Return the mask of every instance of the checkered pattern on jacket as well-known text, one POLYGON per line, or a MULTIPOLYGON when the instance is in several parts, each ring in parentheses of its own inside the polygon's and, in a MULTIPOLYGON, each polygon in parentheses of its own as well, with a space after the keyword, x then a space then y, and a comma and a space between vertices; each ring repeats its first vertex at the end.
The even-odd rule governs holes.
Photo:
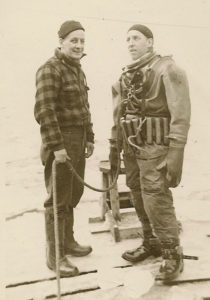
POLYGON ((94 138, 89 107, 87 90, 88 90, 84 73, 81 68, 80 65, 67 59, 58 49, 56 49, 55 56, 50 59, 43 65, 39 68, 36 74, 36 101, 34 110, 35 118, 40 125, 40 129, 43 145, 53 151, 59 150, 64 148, 62 133, 62 130, 66 129, 72 126, 83 126, 86 128, 87 140, 93 142, 94 138))

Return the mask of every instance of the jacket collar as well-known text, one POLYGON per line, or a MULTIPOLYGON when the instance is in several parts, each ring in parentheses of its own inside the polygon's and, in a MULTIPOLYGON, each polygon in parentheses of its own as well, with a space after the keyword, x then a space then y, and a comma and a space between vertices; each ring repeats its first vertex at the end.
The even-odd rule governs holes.
MULTIPOLYGON (((73 59, 72 59, 69 57, 68 57, 61 52, 60 48, 56 48, 55 51, 55 56, 64 63, 68 65, 68 66, 72 66, 77 68, 81 68, 81 64, 73 59)), ((81 57, 83 57, 87 54, 83 54, 83 56, 81 57)))
POLYGON ((158 56, 155 52, 151 51, 153 52, 149 52, 144 55, 138 59, 134 62, 130 64, 123 68, 123 74, 128 72, 132 72, 140 68, 142 68, 146 66, 151 62, 152 62, 153 59, 158 56))

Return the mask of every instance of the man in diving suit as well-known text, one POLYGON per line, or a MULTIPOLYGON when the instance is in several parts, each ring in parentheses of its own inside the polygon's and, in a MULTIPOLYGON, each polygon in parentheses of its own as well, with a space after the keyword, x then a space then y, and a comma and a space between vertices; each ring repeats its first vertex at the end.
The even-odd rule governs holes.
POLYGON ((112 88, 114 108, 114 124, 110 141, 110 153, 109 157, 112 170, 116 171, 117 151, 123 150, 123 156, 126 169, 126 179, 131 192, 135 209, 142 224, 143 234, 143 243, 139 248, 124 252, 122 257, 132 262, 141 261, 151 255, 158 256, 162 255, 163 260, 156 278, 164 281, 171 280, 177 277, 183 269, 183 252, 180 243, 178 225, 173 204, 173 198, 170 188, 178 186, 181 180, 184 151, 189 128, 190 116, 190 103, 188 82, 184 71, 178 67, 170 56, 160 56, 153 51, 153 34, 149 28, 141 24, 137 24, 128 29, 127 36, 128 49, 132 59, 132 63, 124 68, 120 79, 112 88))

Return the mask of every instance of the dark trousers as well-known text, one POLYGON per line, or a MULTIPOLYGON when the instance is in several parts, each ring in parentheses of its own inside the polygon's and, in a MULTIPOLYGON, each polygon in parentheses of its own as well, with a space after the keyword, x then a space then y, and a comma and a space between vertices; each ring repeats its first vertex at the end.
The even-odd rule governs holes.
POLYGON ((139 167, 140 177, 140 182, 142 194, 143 201, 145 210, 149 218, 150 222, 153 226, 155 233, 161 242, 172 240, 179 241, 179 237, 178 226, 173 203, 173 199, 172 194, 170 190, 167 185, 166 179, 166 175, 164 171, 160 171, 156 169, 159 164, 165 159, 167 154, 156 158, 148 159, 143 159, 137 158, 137 162, 139 167))
POLYGON ((140 183, 140 174, 139 169, 135 155, 134 153, 128 152, 129 153, 124 153, 123 158, 125 166, 126 174, 126 183, 128 187, 129 187, 131 192, 133 205, 135 208, 138 217, 142 224, 143 234, 144 234, 144 238, 148 238, 152 236, 152 234, 153 234, 151 225, 149 219, 145 210, 143 201, 141 188, 140 183))
MULTIPOLYGON (((60 163, 56 165, 57 202, 58 214, 61 215, 68 213, 70 207, 76 207, 80 200, 84 190, 84 186, 73 176, 71 171, 67 167, 66 163, 60 163)), ((85 164, 85 147, 86 141, 84 127, 72 127, 62 133, 64 141, 64 145, 66 150, 68 154, 71 159, 71 162, 76 171, 80 176, 80 177, 84 178, 85 164)), ((48 197, 45 202, 44 205, 45 208, 49 208, 53 206, 52 179, 52 165, 54 158, 54 153, 44 150, 47 153, 42 153, 43 161, 45 167, 44 172, 45 183, 48 194, 48 197)))

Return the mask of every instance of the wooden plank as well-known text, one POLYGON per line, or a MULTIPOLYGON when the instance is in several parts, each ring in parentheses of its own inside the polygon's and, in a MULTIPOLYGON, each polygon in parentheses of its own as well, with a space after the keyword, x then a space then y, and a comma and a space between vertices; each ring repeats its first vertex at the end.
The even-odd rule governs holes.
POLYGON ((97 234, 101 234, 109 232, 114 236, 114 239, 118 241, 124 239, 131 239, 138 238, 143 235, 142 229, 139 222, 136 224, 125 226, 115 222, 114 226, 113 224, 113 219, 109 228, 107 225, 108 224, 96 223, 91 224, 91 233, 95 235, 97 234), (116 236, 120 235, 120 239, 116 236))
MULTIPOLYGON (((114 188, 110 190, 110 200, 111 204, 112 214, 115 220, 117 221, 121 219, 120 212, 119 196, 118 193, 117 184, 115 184, 114 188)), ((108 178, 109 184, 110 186, 112 183, 113 179, 111 175, 112 174, 108 174, 108 178)))
POLYGON ((99 169, 101 172, 106 174, 110 172, 111 170, 111 168, 109 160, 104 160, 100 161, 99 165, 99 169))
POLYGON ((199 282, 210 281, 210 270, 209 270, 205 268, 201 268, 201 266, 199 260, 184 260, 184 269, 182 273, 175 279, 168 282, 156 281, 157 283, 167 285, 173 286, 171 285, 176 285, 184 283, 188 283, 199 282))
POLYGON ((91 220, 90 229, 92 234, 98 234, 107 232, 111 232, 115 240, 119 241, 123 239, 131 239, 140 237, 143 234, 141 224, 136 214, 136 212, 134 208, 126 208, 124 209, 120 209, 121 219, 121 221, 116 222, 113 217, 111 212, 111 210, 107 216, 107 221, 109 222, 103 222, 99 217, 92 220, 91 218, 91 220), (120 237, 117 236, 119 235, 120 237))
POLYGON ((125 208, 127 209, 122 209, 120 210, 121 216, 121 222, 118 222, 118 226, 120 234, 121 239, 128 239, 137 238, 141 236, 142 236, 142 229, 141 224, 137 216, 136 212, 134 208, 125 208))
MULTIPOLYGON (((111 170, 110 164, 109 160, 102 160, 101 162, 100 160, 99 166, 99 170, 104 173, 106 174, 110 172, 111 170)), ((121 174, 125 174, 125 168, 123 160, 121 160, 121 174)))
MULTIPOLYGON (((42 214, 35 214, 31 215, 27 214, 23 216, 23 217, 8 221, 7 226, 8 237, 7 242, 7 266, 5 272, 6 273, 5 280, 6 285, 19 285, 23 283, 27 283, 41 281, 46 281, 55 278, 55 273, 49 270, 46 265, 45 246, 44 219, 42 214), (30 231, 28 229, 30 225, 30 231)), ((104 254, 104 244, 107 246, 107 253, 113 253, 113 260, 109 258, 111 265, 126 263, 121 257, 120 253, 123 251, 125 246, 121 245, 116 246, 110 238, 110 233, 103 233, 95 238, 96 234, 89 237, 92 239, 91 243, 93 247, 93 251, 90 255, 82 257, 71 257, 71 262, 77 266, 81 274, 97 271, 97 266, 104 254), (114 256, 113 251, 117 251, 117 249, 120 249, 114 256)), ((88 226, 83 226, 81 232, 77 232, 79 241, 88 240, 88 236, 91 225, 98 225, 93 223, 88 226)), ((117 241, 119 238, 119 231, 114 226, 112 232, 117 241)), ((117 225, 116 220, 113 225, 117 225)), ((104 224, 104 222, 100 222, 100 224, 104 224)))
POLYGON ((88 221, 89 221, 90 224, 95 223, 101 223, 105 221, 100 217, 89 217, 88 221))
MULTIPOLYGON (((101 219, 104 220, 105 220, 105 215, 108 210, 107 201, 108 196, 108 192, 103 192, 100 199, 101 203, 100 202, 101 208, 101 219)), ((108 176, 106 173, 102 173, 102 187, 103 189, 108 188, 109 183, 108 176)))
POLYGON ((119 232, 118 225, 112 214, 110 210, 106 213, 106 216, 109 223, 109 227, 112 234, 114 238, 115 242, 119 242, 120 240, 120 234, 119 232))
MULTIPOLYGON (((128 192, 119 192, 119 188, 118 187, 118 191, 119 199, 120 209, 123 208, 128 208, 133 207, 133 206, 130 200, 130 193, 128 192)), ((107 199, 107 203, 109 207, 111 207, 110 200, 111 199, 107 199)))
POLYGON ((130 192, 128 191, 119 191, 119 195, 120 199, 125 200, 132 198, 131 197, 130 192))
POLYGON ((120 227, 119 225, 118 229, 120 234, 120 238, 121 240, 124 239, 131 239, 140 238, 138 237, 142 236, 143 232, 141 227, 139 226, 141 225, 135 225, 137 226, 127 227, 120 227))
MULTIPOLYGON (((11 285, 18 284, 22 282, 35 282, 38 280, 46 280, 55 277, 55 273, 47 268, 46 263, 45 244, 44 219, 43 214, 37 213, 33 214, 27 214, 19 218, 6 222, 7 236, 7 244, 6 261, 7 261, 4 280, 6 285, 11 285)), ((76 265, 81 273, 91 272, 97 269, 95 261, 95 254, 94 252, 89 255, 81 258, 71 257, 71 261, 76 265)), ((89 229, 86 227, 83 232, 85 233, 81 239, 82 240, 88 240, 89 229)))
POLYGON ((168 286, 176 285, 184 283, 202 282, 206 281, 210 281, 210 276, 202 276, 204 277, 200 276, 202 277, 193 277, 180 279, 178 278, 175 280, 170 281, 168 282, 164 282, 165 285, 170 285, 168 286))
MULTIPOLYGON (((6 283, 7 286, 23 285, 24 283, 26 284, 35 283, 39 281, 43 281, 52 280, 55 278, 55 272, 52 271, 47 268, 45 260, 45 257, 39 257, 39 260, 37 260, 37 265, 31 261, 26 260, 27 266, 26 266, 22 269, 16 273, 12 272, 7 280, 6 283)), ((96 272, 97 268, 95 261, 95 253, 91 253, 90 255, 82 257, 73 257, 72 255, 70 259, 72 263, 78 267, 80 276, 80 275, 88 273, 96 272)))
MULTIPOLYGON (((32 284, 23 285, 11 288, 6 288, 6 300, 18 300, 39 299, 43 299, 51 297, 57 295, 57 287, 56 280, 47 280, 49 281, 39 282, 32 284)), ((99 288, 97 281, 97 273, 89 274, 68 278, 61 278, 61 295, 73 294, 86 291, 87 290, 94 290, 99 288)))
POLYGON ((110 224, 107 222, 103 222, 105 221, 101 222, 101 221, 96 223, 91 223, 90 226, 90 230, 91 234, 98 234, 103 233, 110 232, 110 224))
POLYGON ((102 290, 104 289, 94 290, 96 291, 91 291, 87 293, 83 293, 69 296, 63 297, 62 296, 62 300, 109 300, 113 299, 127 300, 129 300, 124 298, 122 299, 122 292, 123 287, 119 286, 117 287, 109 288, 102 290), (119 297, 120 295, 120 299, 119 297))
POLYGON ((138 220, 138 218, 134 207, 128 207, 130 208, 121 209, 120 211, 122 218, 128 218, 126 217, 136 218, 134 219, 138 220))

